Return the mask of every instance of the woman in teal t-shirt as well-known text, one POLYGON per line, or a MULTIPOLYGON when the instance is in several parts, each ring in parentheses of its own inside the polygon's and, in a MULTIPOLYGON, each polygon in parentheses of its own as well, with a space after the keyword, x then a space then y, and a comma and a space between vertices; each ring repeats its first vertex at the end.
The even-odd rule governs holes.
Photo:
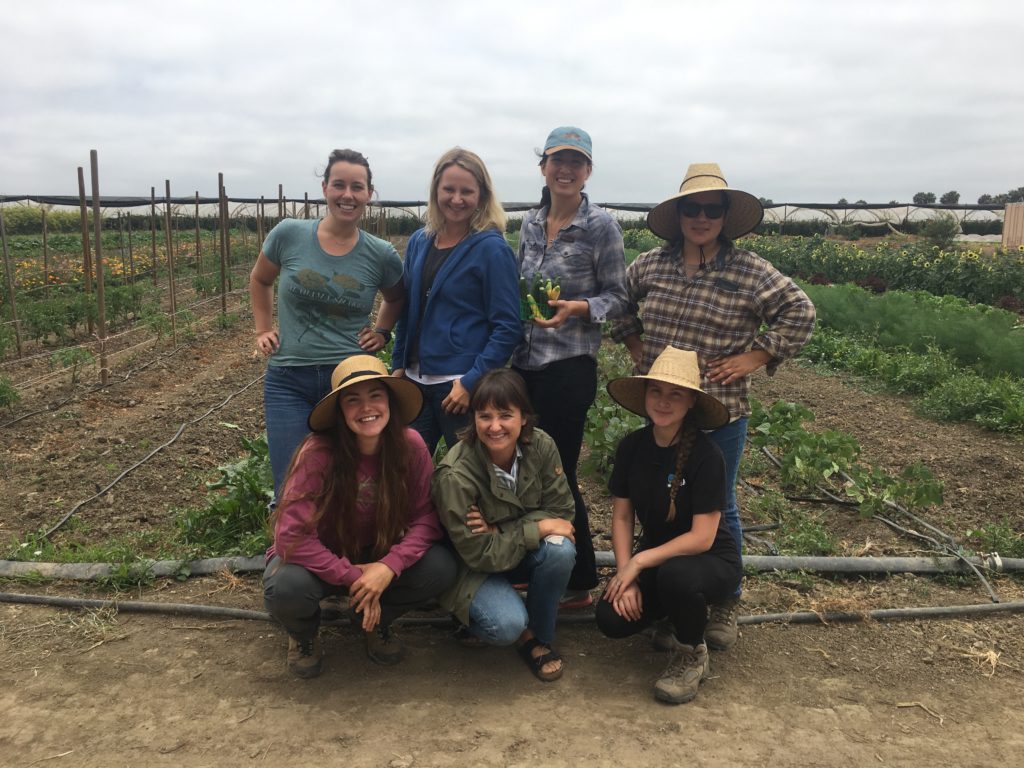
POLYGON ((392 245, 363 231, 358 225, 373 192, 371 169, 364 155, 348 149, 332 151, 322 181, 327 214, 320 220, 283 219, 268 235, 250 277, 250 291, 255 322, 257 349, 269 358, 264 387, 264 405, 275 498, 280 493, 285 472, 297 446, 309 431, 306 420, 311 408, 331 390, 331 374, 338 362, 354 354, 374 353, 385 347, 404 300, 401 260, 392 245), (384 297, 375 326, 369 321, 377 291, 384 297), (274 281, 278 281, 277 328, 273 324, 274 281))

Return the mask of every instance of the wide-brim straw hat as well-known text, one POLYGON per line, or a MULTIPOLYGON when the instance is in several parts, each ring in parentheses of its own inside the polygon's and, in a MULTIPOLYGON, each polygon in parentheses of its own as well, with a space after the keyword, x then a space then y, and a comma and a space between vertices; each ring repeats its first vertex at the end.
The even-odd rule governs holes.
POLYGON ((307 424, 312 431, 324 431, 336 425, 339 417, 337 402, 339 396, 346 389, 357 384, 368 381, 379 380, 391 390, 397 402, 397 414, 391 413, 392 417, 397 417, 403 425, 408 425, 418 416, 423 404, 422 394, 417 386, 409 380, 390 376, 383 362, 373 355, 354 355, 339 363, 333 371, 331 380, 332 391, 320 400, 310 413, 307 424))
POLYGON ((692 351, 684 351, 668 345, 654 362, 647 374, 614 379, 607 384, 607 389, 612 398, 625 408, 641 416, 647 416, 645 401, 647 382, 652 380, 692 390, 697 394, 694 410, 697 426, 701 429, 715 429, 727 423, 730 417, 727 408, 716 398, 701 390, 701 378, 697 354, 692 351))
POLYGON ((648 228, 657 235, 671 242, 678 241, 681 235, 679 216, 676 207, 678 200, 693 194, 710 191, 725 191, 730 199, 722 232, 728 239, 734 240, 754 230, 762 220, 764 215, 763 206, 757 197, 746 192, 729 187, 717 163, 696 163, 689 166, 678 193, 659 204, 649 212, 647 219, 648 228))

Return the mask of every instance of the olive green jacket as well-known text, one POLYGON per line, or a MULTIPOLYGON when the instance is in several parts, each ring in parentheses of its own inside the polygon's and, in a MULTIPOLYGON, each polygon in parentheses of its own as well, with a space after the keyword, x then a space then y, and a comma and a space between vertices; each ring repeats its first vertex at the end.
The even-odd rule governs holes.
POLYGON ((460 557, 459 575, 454 586, 440 596, 439 602, 465 624, 469 624, 469 606, 476 592, 490 573, 507 571, 517 566, 528 552, 540 548, 538 521, 551 518, 574 519, 574 503, 554 441, 544 432, 535 428, 530 443, 518 445, 522 453, 517 472, 517 488, 514 492, 499 485, 489 457, 482 445, 459 441, 439 464, 432 478, 432 496, 440 517, 460 557), (475 504, 487 522, 498 527, 495 533, 473 534, 466 522, 467 511, 475 504))

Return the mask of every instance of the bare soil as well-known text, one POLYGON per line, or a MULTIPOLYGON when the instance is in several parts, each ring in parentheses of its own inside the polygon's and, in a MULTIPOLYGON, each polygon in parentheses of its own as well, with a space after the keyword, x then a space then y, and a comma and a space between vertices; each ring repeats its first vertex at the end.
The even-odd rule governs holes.
MULTIPOLYGON (((325 630, 325 673, 313 681, 298 681, 285 670, 285 636, 264 622, 54 609, 15 603, 0 605, 0 761, 5 765, 145 765, 212 766, 266 764, 380 766, 672 765, 817 766, 1016 765, 1024 751, 1024 619, 1019 615, 910 622, 815 625, 745 625, 736 648, 712 655, 712 673, 693 704, 670 708, 654 701, 650 688, 666 662, 643 637, 609 642, 587 621, 564 624, 559 632, 567 673, 557 684, 539 684, 510 649, 465 650, 435 626, 403 628, 408 658, 392 669, 368 661, 357 633, 344 627, 325 630)), ((102 541, 131 532, 165 537, 176 509, 202 502, 213 469, 241 453, 240 439, 262 429, 262 388, 262 362, 251 357, 250 319, 244 317, 233 330, 204 333, 176 352, 162 346, 115 370, 112 385, 100 391, 54 383, 27 397, 0 424, 75 394, 71 402, 0 428, 0 543, 4 547, 52 524, 189 423, 176 441, 77 512, 72 534, 77 540, 102 541)), ((853 432, 868 459, 893 470, 920 460, 946 483, 946 499, 928 518, 955 535, 988 521, 1003 520, 1024 531, 1024 452, 1021 441, 961 425, 940 425, 915 416, 909 402, 789 365, 774 377, 758 376, 754 389, 765 403, 780 398, 802 402, 817 414, 816 426, 853 432)), ((747 580, 743 614, 985 603, 988 595, 976 580, 903 576, 850 580, 767 574, 747 580)), ((163 582, 120 598, 261 609, 259 578, 226 576, 163 582)), ((920 546, 846 510, 826 513, 846 552, 914 554, 920 546)), ((110 596, 90 584, 5 582, 0 590, 75 596, 110 596)), ((608 549, 607 500, 599 482, 586 484, 598 548, 608 549)), ((992 582, 1004 601, 1024 600, 1024 583, 1001 576, 992 582)))

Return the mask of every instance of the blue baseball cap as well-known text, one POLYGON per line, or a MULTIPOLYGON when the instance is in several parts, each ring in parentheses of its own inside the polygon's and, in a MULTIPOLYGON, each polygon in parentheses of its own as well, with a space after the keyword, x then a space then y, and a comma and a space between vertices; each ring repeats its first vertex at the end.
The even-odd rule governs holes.
POLYGON ((590 135, 582 129, 572 126, 562 126, 551 131, 544 146, 543 155, 547 156, 555 152, 563 150, 571 150, 579 152, 592 161, 592 144, 590 135))

